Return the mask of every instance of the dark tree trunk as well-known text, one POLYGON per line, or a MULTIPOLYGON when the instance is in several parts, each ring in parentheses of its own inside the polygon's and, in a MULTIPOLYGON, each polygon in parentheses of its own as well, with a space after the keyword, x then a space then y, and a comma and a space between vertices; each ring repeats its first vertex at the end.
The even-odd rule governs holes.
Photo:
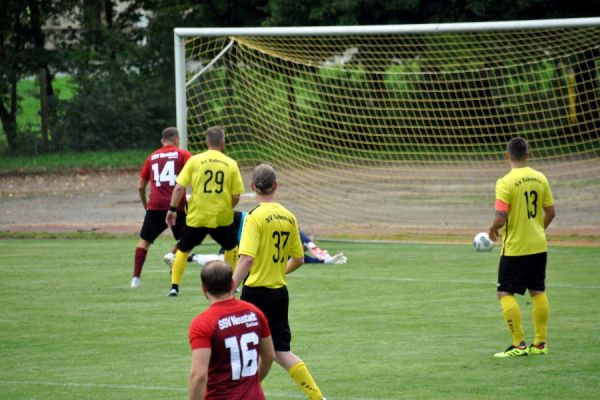
POLYGON ((17 145, 17 125, 16 121, 17 99, 17 84, 18 80, 16 75, 9 77, 10 95, 10 100, 8 108, 0 101, 0 116, 7 141, 9 150, 12 151, 16 149, 17 145))

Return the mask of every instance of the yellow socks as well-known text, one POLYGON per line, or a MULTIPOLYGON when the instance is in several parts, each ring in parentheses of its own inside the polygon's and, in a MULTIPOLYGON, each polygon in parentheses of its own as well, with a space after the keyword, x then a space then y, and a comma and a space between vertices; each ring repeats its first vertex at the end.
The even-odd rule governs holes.
POLYGON ((513 344, 515 346, 519 346, 521 342, 525 342, 524 331, 523 331, 520 308, 514 296, 508 296, 501 297, 500 302, 502 309, 504 319, 512 336, 513 344))
POLYGON ((547 332, 549 312, 549 305, 547 297, 545 293, 541 293, 532 297, 533 308, 532 309, 532 315, 534 330, 535 337, 533 343, 537 345, 546 342, 547 336, 547 332))
POLYGON ((189 252, 184 252, 177 250, 174 261, 172 266, 171 279, 171 283, 174 284, 179 285, 182 276, 185 270, 187 263, 188 256, 189 252))
POLYGON ((224 261, 228 263, 228 264, 232 266, 234 271, 238 260, 238 246, 235 246, 233 249, 224 251, 224 261))
POLYGON ((289 374, 296 383, 307 396, 311 400, 322 400, 323 396, 321 392, 313 378, 308 369, 303 362, 299 362, 291 367, 288 372, 289 374))

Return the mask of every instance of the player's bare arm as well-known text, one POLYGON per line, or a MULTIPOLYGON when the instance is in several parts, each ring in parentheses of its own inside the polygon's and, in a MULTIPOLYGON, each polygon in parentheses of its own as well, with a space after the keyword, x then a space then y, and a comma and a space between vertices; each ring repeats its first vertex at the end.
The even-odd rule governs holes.
POLYGON ((211 348, 200 348, 192 351, 192 360, 190 373, 188 383, 188 400, 204 400, 208 379, 208 370, 211 353, 211 348))
POLYGON ((240 197, 240 195, 238 194, 236 195, 232 195, 232 208, 236 208, 234 207, 239 203, 240 197))
POLYGON ((185 192, 185 187, 180 185, 181 184, 176 184, 171 197, 170 203, 170 207, 166 215, 166 221, 167 226, 172 227, 176 222, 176 209, 182 198, 185 192))
POLYGON ((488 233, 489 236, 492 241, 496 241, 499 236, 498 231, 506 222, 508 214, 506 211, 496 210, 495 213, 494 219, 488 233))
POLYGON ((550 224, 556 215, 555 209, 553 205, 548 207, 544 207, 544 228, 547 228, 550 224))
POLYGON ((259 345, 259 356, 258 375, 261 382, 267 375, 270 369, 275 358, 275 352, 274 347, 271 336, 261 339, 259 345))
POLYGON ((146 186, 147 188, 148 180, 141 178, 140 178, 138 186, 138 191, 141 202, 145 210, 146 209, 147 209, 146 186))
POLYGON ((289 258, 286 267, 285 271, 286 275, 291 273, 295 271, 297 269, 303 264, 304 264, 304 256, 297 258, 289 258))
POLYGON ((240 254, 239 258, 232 277, 234 284, 233 288, 237 288, 241 282, 248 274, 254 260, 254 257, 244 254, 240 254))

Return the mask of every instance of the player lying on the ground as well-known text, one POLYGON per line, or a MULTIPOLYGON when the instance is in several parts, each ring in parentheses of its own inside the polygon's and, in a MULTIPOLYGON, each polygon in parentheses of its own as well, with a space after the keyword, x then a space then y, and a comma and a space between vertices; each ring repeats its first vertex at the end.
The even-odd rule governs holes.
MULTIPOLYGON (((304 258, 306 263, 341 264, 346 264, 348 258, 342 254, 344 253, 337 253, 332 256, 327 252, 329 251, 320 248, 312 241, 310 237, 300 230, 301 239, 305 252, 304 258)), ((221 250, 219 254, 190 254, 189 261, 194 261, 202 266, 211 261, 223 260, 223 254, 221 250)), ((246 216, 246 212, 238 211, 234 211, 234 226, 237 233, 238 244, 240 239, 243 225, 246 216)), ((164 257, 165 263, 170 266, 172 264, 174 257, 174 253, 167 253, 164 257)))
POLYGON ((319 248, 305 232, 300 228, 300 235, 302 243, 305 253, 305 263, 314 263, 337 264, 345 264, 347 261, 347 257, 342 254, 344 253, 337 253, 332 256, 329 254, 327 250, 319 248))

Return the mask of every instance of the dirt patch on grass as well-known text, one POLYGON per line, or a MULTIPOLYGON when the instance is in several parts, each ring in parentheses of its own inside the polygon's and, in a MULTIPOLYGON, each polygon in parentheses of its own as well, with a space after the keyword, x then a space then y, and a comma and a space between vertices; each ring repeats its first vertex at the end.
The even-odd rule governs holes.
MULTIPOLYGON (((145 214, 137 195, 138 171, 100 171, 80 170, 69 174, 43 172, 22 174, 0 174, 0 230, 11 232, 84 232, 137 233, 145 214)), ((335 226, 320 224, 311 218, 310 210, 305 210, 302 197, 294 194, 290 187, 283 186, 280 195, 280 201, 295 212, 301 225, 321 237, 327 236, 349 239, 370 239, 412 241, 441 241, 450 242, 470 240, 473 234, 486 228, 492 217, 490 211, 484 207, 477 212, 455 208, 447 204, 423 204, 416 201, 404 200, 400 206, 394 207, 393 214, 405 223, 397 226, 392 233, 373 236, 373 232, 378 232, 377 226, 361 224, 342 223, 335 226)), ((600 214, 578 206, 574 207, 557 204, 558 218, 548 232, 551 242, 567 244, 600 246, 600 214)), ((244 197, 238 207, 245 211, 255 206, 253 197, 244 197)), ((361 212, 358 205, 356 212, 361 212)))

